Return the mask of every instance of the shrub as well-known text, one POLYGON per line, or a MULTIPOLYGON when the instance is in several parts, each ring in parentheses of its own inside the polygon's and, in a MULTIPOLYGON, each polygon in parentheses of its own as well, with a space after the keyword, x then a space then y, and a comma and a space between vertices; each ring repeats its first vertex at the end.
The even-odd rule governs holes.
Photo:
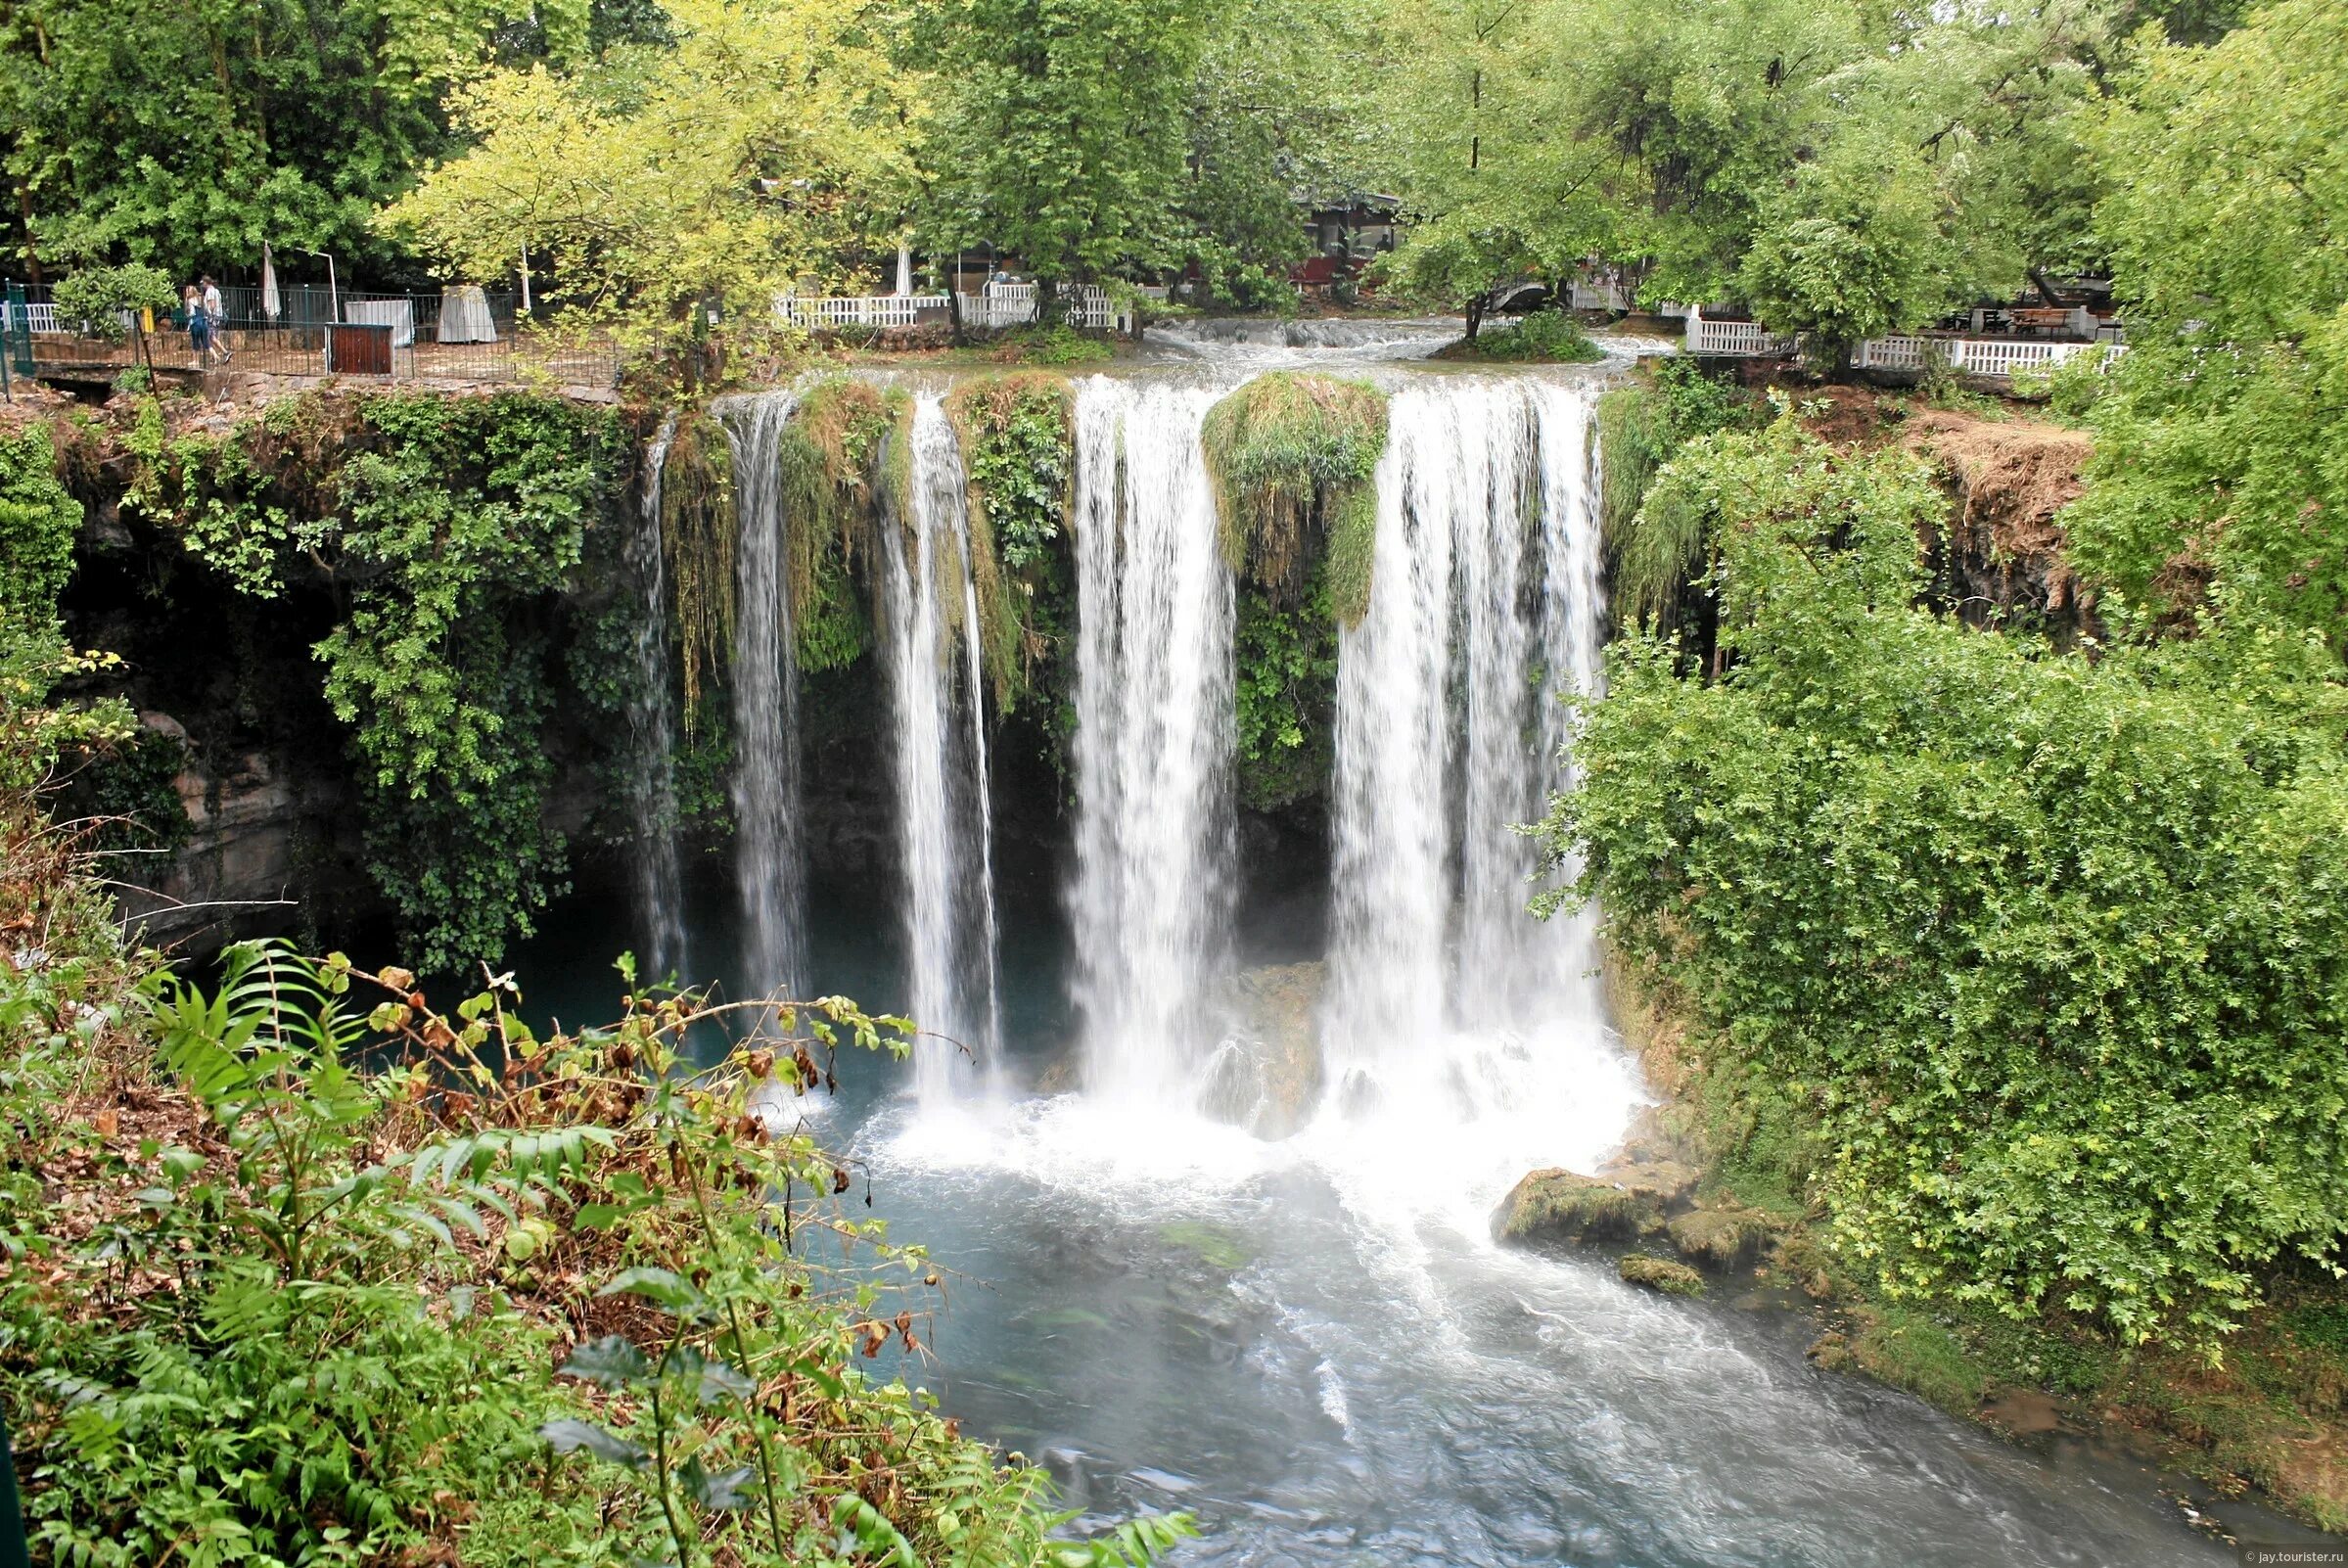
POLYGON ((52 298, 61 318, 82 324, 86 331, 117 343, 127 336, 121 313, 149 309, 167 313, 179 300, 168 274, 145 262, 132 262, 117 266, 89 266, 78 269, 57 284, 52 298))
POLYGON ((1105 361, 1115 357, 1115 346, 1103 338, 1086 335, 1062 322, 1009 329, 995 341, 991 356, 1000 362, 1059 367, 1105 361))
POLYGON ((1528 315, 1515 325, 1481 331, 1471 345, 1466 345, 1461 357, 1516 362, 1570 363, 1592 363, 1606 358, 1605 351, 1590 337, 1576 318, 1562 311, 1548 310, 1528 315))
POLYGON ((905 1387, 859 1370, 886 1346, 919 1347, 909 1306, 936 1276, 849 1204, 846 1170, 803 1133, 772 1130, 763 1099, 823 1090, 839 1047, 903 1051, 911 1026, 829 1002, 709 1009, 694 995, 638 990, 614 1028, 538 1038, 521 1020, 509 979, 439 1013, 402 970, 369 975, 262 945, 232 948, 217 992, 157 973, 141 983, 99 926, 80 954, 0 971, 0 1120, 15 1131, 0 1169, 0 1245, 40 1267, 12 1269, 0 1291, 0 1381, 29 1472, 26 1508, 50 1559, 87 1563, 380 1560, 789 1562, 894 1559, 1130 1568, 1190 1531, 1181 1516, 1137 1519, 1091 1543, 1057 1542, 1042 1474, 999 1461, 905 1387), (716 1066, 697 1069, 679 1054, 685 1033, 706 1021, 738 1038, 716 1066), (351 1064, 390 1053, 412 1063, 372 1077, 351 1064), (170 1076, 158 1083, 137 1056, 151 1038, 170 1076))
POLYGON ((2065 659, 1916 610, 1915 530, 1942 515, 1930 481, 1905 453, 1837 458, 1785 418, 1764 434, 1708 437, 1675 462, 1656 486, 1703 513, 1720 543, 1724 679, 1706 686, 1680 676, 1666 643, 1630 638, 1576 745, 1583 788, 1557 800, 1540 831, 1552 854, 1586 856, 1578 891, 1600 901, 1617 941, 1681 989, 1726 1051, 1801 1100, 1823 1140, 1818 1185, 1844 1256, 1873 1268, 1893 1294, 1947 1293, 2021 1315, 2057 1308, 2097 1317, 2127 1339, 2212 1336, 2239 1319, 2262 1266, 2287 1252, 2328 1264, 2348 1215, 2348 1062, 2337 1046, 2348 1000, 2348 769, 2318 715, 2338 710, 2325 654, 2310 639, 2246 623, 2193 644, 2065 659))

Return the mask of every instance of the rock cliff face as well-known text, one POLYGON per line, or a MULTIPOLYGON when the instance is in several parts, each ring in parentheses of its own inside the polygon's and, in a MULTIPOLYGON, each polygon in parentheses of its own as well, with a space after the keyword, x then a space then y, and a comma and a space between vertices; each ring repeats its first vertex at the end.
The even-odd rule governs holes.
MULTIPOLYGON (((295 774, 281 755, 264 749, 243 751, 209 765, 194 753, 173 783, 192 831, 161 876, 142 878, 120 890, 124 917, 157 945, 206 949, 244 934, 319 922, 325 904, 365 908, 375 896, 362 880, 353 881, 345 868, 355 862, 355 839, 338 780, 313 773, 295 774)), ((147 728, 186 741, 186 729, 170 715, 151 711, 140 715, 147 728)))
POLYGON ((1304 1125, 1318 1102, 1323 1077, 1317 1018, 1326 966, 1315 962, 1258 967, 1242 971, 1233 981, 1233 1029, 1211 1061, 1202 1102, 1209 1113, 1266 1139, 1286 1138, 1304 1125))

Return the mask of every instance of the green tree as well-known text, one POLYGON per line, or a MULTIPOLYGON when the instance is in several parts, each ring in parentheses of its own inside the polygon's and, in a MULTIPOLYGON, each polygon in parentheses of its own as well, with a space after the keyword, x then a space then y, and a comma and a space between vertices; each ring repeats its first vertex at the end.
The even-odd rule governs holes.
POLYGON ((1115 278, 1166 262, 1177 248, 1173 213, 1183 175, 1185 106, 1213 15, 1212 9, 1169 0, 954 0, 926 19, 918 56, 935 73, 939 102, 922 160, 929 183, 921 208, 920 231, 935 250, 957 251, 990 245, 1022 260, 1040 282, 1055 286, 1115 278))
POLYGON ((842 0, 670 0, 666 18, 674 45, 570 74, 542 65, 494 71, 467 84, 453 101, 457 123, 474 145, 435 168, 381 220, 385 232, 410 239, 459 275, 493 276, 527 244, 574 300, 643 306, 672 320, 713 297, 764 318, 776 292, 800 279, 846 283, 883 248, 894 250, 908 191, 911 100, 861 8, 842 0))
POLYGON ((2114 185, 2096 216, 2115 253, 2115 282, 2128 303, 2129 347, 2091 415, 2098 438, 2087 495, 2065 516, 2074 555, 2085 573, 2107 589, 2106 614, 2147 623, 2201 620, 2213 610, 2259 613, 2318 630, 2339 654, 2348 646, 2348 84, 2335 63, 2348 51, 2348 13, 2325 0, 2279 0, 2210 48, 2154 47, 2131 102, 2116 109, 2101 143, 2114 185))
POLYGON ((257 265, 263 242, 334 251, 350 270, 396 271, 402 258, 370 231, 372 208, 409 184, 423 160, 448 146, 438 96, 496 47, 519 42, 565 54, 584 40, 584 0, 364 0, 335 7, 281 0, 29 0, 0 15, 0 160, 14 188, 19 255, 27 262, 128 256, 182 273, 257 265))

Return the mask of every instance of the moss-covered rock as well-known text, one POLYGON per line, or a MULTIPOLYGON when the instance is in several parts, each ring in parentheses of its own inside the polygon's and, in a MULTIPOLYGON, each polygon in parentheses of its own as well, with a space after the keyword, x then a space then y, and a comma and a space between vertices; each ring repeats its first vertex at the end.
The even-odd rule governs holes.
POLYGON ((1697 1270, 1681 1263, 1647 1255, 1632 1254, 1620 1259, 1617 1275, 1627 1283, 1676 1296, 1692 1297, 1701 1295, 1705 1288, 1703 1277, 1697 1270))
POLYGON ((1755 1209, 1701 1207, 1671 1219, 1665 1227, 1673 1246, 1684 1257, 1714 1270, 1725 1270, 1750 1265, 1784 1225, 1778 1218, 1755 1209))
POLYGON ((778 443, 777 460, 784 500, 787 586, 800 667, 812 671, 845 668, 872 646, 871 619, 854 590, 856 578, 872 576, 865 559, 873 554, 882 516, 902 516, 909 460, 910 396, 903 391, 839 375, 818 382, 805 392, 778 443))
POLYGON ((1662 1164, 1625 1169, 1593 1176, 1556 1169, 1535 1170, 1518 1182, 1494 1216, 1495 1238, 1517 1242, 1626 1240, 1656 1229, 1696 1185, 1696 1174, 1683 1166, 1662 1164))
POLYGON ((1366 614, 1375 525, 1374 473, 1388 437, 1386 395, 1365 382, 1277 371, 1250 381, 1210 409, 1202 430, 1202 447, 1217 489, 1223 551, 1235 575, 1263 589, 1275 609, 1302 603, 1318 583, 1331 613, 1350 626, 1366 614))

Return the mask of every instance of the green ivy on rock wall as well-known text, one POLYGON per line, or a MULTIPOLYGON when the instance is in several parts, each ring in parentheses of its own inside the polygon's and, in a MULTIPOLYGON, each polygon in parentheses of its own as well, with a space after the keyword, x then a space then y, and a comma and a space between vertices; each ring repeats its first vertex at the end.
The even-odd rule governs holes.
POLYGON ((589 707, 611 702, 612 665, 627 647, 591 603, 572 627, 560 603, 620 483, 622 442, 616 414, 527 392, 474 398, 416 392, 348 396, 309 393, 278 401, 228 431, 169 436, 159 402, 149 399, 123 439, 132 466, 123 509, 168 530, 243 594, 274 600, 299 586, 335 595, 335 625, 316 647, 327 704, 348 732, 362 796, 369 871, 395 912, 403 945, 429 968, 449 970, 498 958, 560 888, 565 846, 543 823, 552 771, 545 731, 558 695, 551 663, 558 642, 569 643, 563 675, 589 707))
POLYGON ((1000 707, 1008 713, 1031 690, 1047 693, 1055 709, 1065 700, 1075 626, 1073 568, 1067 539, 1074 485, 1073 393, 1064 378, 1029 371, 964 380, 948 397, 946 406, 960 438, 970 497, 974 576, 981 625, 981 643, 1000 707))
POLYGON ((1235 725, 1234 787, 1239 805, 1252 810, 1277 810, 1325 792, 1333 766, 1337 626, 1324 590, 1316 589, 1302 606, 1280 610, 1258 589, 1246 586, 1238 595, 1234 629, 1235 663, 1233 697, 1235 725))
POLYGON ((47 428, 36 424, 12 435, 0 435, 0 607, 11 615, 45 622, 54 615, 57 598, 72 573, 72 545, 81 521, 81 508, 57 478, 57 450, 47 428))
POLYGON ((335 715, 350 725, 368 795, 370 866, 423 963, 438 970, 499 957, 512 935, 528 935, 562 872, 563 842, 541 822, 551 769, 539 735, 551 702, 544 623, 526 614, 531 601, 554 592, 581 558, 587 531, 611 497, 618 467, 618 423, 610 413, 522 393, 461 400, 422 394, 369 399, 362 418, 380 441, 345 464, 339 570, 355 580, 348 617, 318 648, 335 715))

